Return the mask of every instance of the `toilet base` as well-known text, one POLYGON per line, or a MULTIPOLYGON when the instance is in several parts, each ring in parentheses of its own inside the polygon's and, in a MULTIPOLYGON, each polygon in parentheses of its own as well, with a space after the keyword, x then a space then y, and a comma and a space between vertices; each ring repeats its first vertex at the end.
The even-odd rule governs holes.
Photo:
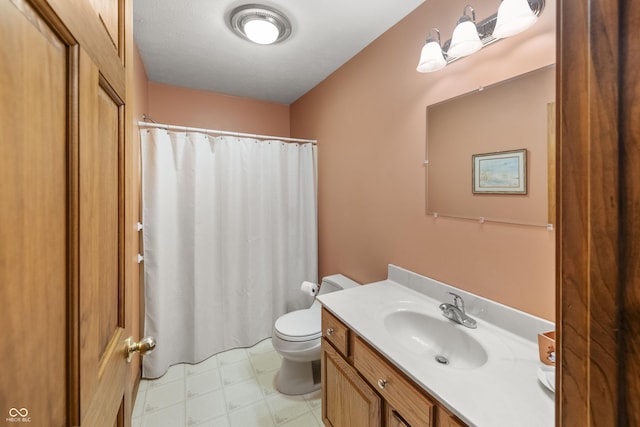
POLYGON ((320 360, 308 362, 298 362, 283 358, 281 367, 279 371, 276 375, 275 382, 276 388, 280 393, 288 395, 301 395, 310 393, 319 389, 321 385, 320 364, 320 360))

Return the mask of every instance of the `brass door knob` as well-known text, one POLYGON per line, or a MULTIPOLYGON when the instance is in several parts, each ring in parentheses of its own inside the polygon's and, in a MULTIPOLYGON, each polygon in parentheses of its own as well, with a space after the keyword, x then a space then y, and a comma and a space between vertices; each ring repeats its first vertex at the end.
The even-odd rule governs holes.
POLYGON ((125 350, 125 354, 128 362, 130 362, 132 357, 134 353, 138 352, 142 356, 154 350, 156 346, 156 340, 152 337, 146 337, 138 342, 134 342, 132 337, 130 337, 125 340, 126 347, 125 350))

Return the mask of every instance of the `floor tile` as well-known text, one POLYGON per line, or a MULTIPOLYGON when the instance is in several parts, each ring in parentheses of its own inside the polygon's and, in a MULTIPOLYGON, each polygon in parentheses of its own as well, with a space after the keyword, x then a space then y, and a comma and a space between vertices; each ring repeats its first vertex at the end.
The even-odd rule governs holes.
POLYGON ((305 400, 302 396, 296 397, 277 394, 270 396, 267 400, 267 404, 272 415, 275 423, 278 426, 289 422, 310 411, 310 409, 305 400))
POLYGON ((185 427, 185 406, 184 401, 176 405, 168 406, 155 412, 143 415, 142 420, 142 427, 185 427))
POLYGON ((277 424, 277 427, 324 427, 318 421, 312 413, 308 412, 294 419, 288 421, 282 424, 277 424))
POLYGON ((242 409, 229 414, 230 427, 275 427, 268 408, 265 402, 258 402, 257 404, 251 405, 242 409))
POLYGON ((320 407, 316 408, 312 411, 312 412, 318 423, 318 425, 324 427, 324 423, 322 421, 322 408, 320 407))
POLYGON ((218 359, 217 355, 215 355, 199 363, 195 364, 185 364, 185 376, 187 377, 209 371, 209 370, 218 369, 218 359))
POLYGON ((279 393, 278 392, 275 386, 275 377, 278 371, 274 371, 268 372, 257 376, 257 380, 261 387, 264 395, 267 396, 279 393))
POLYGON ((156 378, 158 379, 149 380, 148 384, 147 389, 150 389, 164 385, 174 381, 184 379, 184 364, 178 364, 170 367, 166 373, 162 377, 156 378))
POLYGON ((222 365, 220 369, 220 373, 222 378, 223 385, 226 386, 241 382, 254 377, 255 374, 252 366, 248 359, 246 359, 234 363, 222 365))
POLYGON ((184 380, 180 379, 167 384, 160 385, 155 387, 149 388, 146 395, 144 409, 143 411, 145 415, 150 412, 158 411, 164 408, 181 402, 183 403, 185 399, 184 380))
POLYGON ((248 355, 246 349, 242 348, 233 349, 225 352, 217 354, 219 366, 222 366, 235 363, 247 359, 248 355))
POLYGON ((229 421, 228 420, 228 416, 225 414, 224 416, 216 418, 217 419, 209 420, 207 421, 202 424, 198 424, 198 426, 196 427, 230 427, 229 421))
POLYGON ((304 396, 304 397, 311 409, 315 409, 316 408, 321 407, 321 397, 322 393, 321 390, 317 390, 313 392, 305 395, 304 396))
MULTIPOLYGON (((132 413, 132 418, 136 418, 142 416, 144 408, 144 404, 146 397, 146 393, 147 389, 145 384, 145 387, 140 386, 134 403, 134 407, 132 413)), ((142 380, 141 383, 142 386, 142 380)))
POLYGON ((228 386, 224 388, 226 401, 229 412, 236 410, 249 404, 264 400, 260 385, 253 379, 247 381, 228 386))
POLYGON ((199 426, 217 418, 226 417, 227 412, 224 394, 222 390, 217 390, 210 393, 199 396, 188 400, 186 404, 186 408, 187 426, 199 426))
POLYGON ((219 353, 198 364, 180 364, 170 367, 166 374, 155 380, 141 380, 138 390, 132 416, 132 427, 323 427, 322 421, 321 394, 320 390, 301 396, 288 396, 280 394, 275 387, 275 378, 283 358, 273 349, 272 340, 268 338, 247 349, 241 348, 219 353))
POLYGON ((258 375, 279 369, 282 362, 281 356, 275 351, 267 351, 267 352, 252 354, 250 356, 250 360, 256 374, 258 375))
POLYGON ((222 388, 222 383, 219 371, 216 369, 204 372, 198 375, 194 375, 186 377, 186 395, 187 399, 193 398, 222 388))

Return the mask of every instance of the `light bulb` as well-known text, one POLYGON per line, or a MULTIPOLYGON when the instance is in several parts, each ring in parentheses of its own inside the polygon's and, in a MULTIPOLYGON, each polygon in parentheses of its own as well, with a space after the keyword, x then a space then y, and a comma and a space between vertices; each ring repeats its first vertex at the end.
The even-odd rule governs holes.
POLYGON ((252 19, 245 23, 243 28, 244 32, 249 39, 255 43, 265 45, 272 44, 277 40, 279 33, 278 27, 272 23, 266 20, 258 19, 252 19))

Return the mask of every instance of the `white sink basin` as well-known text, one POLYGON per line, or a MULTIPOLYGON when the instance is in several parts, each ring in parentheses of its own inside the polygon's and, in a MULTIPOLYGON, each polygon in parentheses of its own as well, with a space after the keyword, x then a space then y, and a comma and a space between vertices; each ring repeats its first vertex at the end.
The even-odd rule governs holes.
POLYGON ((453 368, 466 369, 472 369, 480 367, 486 363, 488 359, 487 353, 481 343, 470 335, 475 331, 465 332, 463 327, 443 318, 439 319, 423 313, 409 310, 402 310, 389 313, 384 319, 384 326, 397 343, 409 351, 424 357, 426 362, 432 362, 453 368))

